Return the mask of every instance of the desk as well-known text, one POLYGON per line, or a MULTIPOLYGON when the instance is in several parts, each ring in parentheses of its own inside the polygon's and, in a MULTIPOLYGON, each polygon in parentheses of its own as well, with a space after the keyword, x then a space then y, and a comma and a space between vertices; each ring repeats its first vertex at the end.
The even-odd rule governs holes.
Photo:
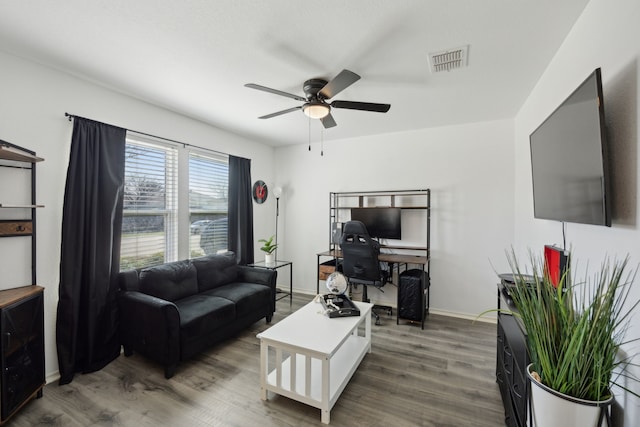
MULTIPOLYGON (((424 266, 428 263, 428 257, 423 255, 392 254, 388 253, 380 253, 378 257, 379 261, 391 264, 416 264, 424 266)), ((340 250, 329 250, 323 252, 317 253, 317 264, 320 265, 320 257, 329 257, 337 259, 343 258, 342 251, 340 250)), ((319 292, 320 271, 318 267, 317 272, 317 294, 319 292)))
POLYGON ((265 263, 265 261, 260 261, 247 265, 255 268, 263 268, 272 270, 276 270, 283 267, 289 266, 290 273, 289 288, 288 292, 276 288, 276 294, 283 294, 275 299, 277 301, 289 295, 290 303, 291 306, 292 302, 292 262, 290 261, 277 260, 272 263, 265 263))
MULTIPOLYGON (((379 261, 388 263, 390 267, 390 272, 393 273, 394 264, 397 266, 398 278, 398 293, 396 322, 398 325, 402 315, 401 312, 405 313, 403 319, 415 322, 420 321, 423 330, 424 326, 425 317, 428 313, 430 301, 430 285, 429 258, 425 255, 393 254, 389 253, 381 253, 377 256, 379 261), (401 276, 400 265, 414 264, 421 265, 427 277, 420 281, 420 287, 407 283, 401 276), (417 295, 419 292, 421 300, 420 306, 421 308, 420 319, 406 316, 408 310, 416 310, 413 304, 411 295, 417 295)), ((317 294, 319 294, 320 270, 320 257, 329 257, 337 260, 343 258, 342 251, 336 249, 317 253, 317 294)), ((410 273, 407 267, 405 272, 410 273)))

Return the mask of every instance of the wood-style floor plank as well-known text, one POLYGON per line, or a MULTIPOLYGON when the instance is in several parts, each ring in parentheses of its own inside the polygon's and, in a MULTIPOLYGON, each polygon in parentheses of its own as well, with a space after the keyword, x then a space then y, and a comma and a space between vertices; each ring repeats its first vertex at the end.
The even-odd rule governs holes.
MULTIPOLYGON (((174 377, 166 381, 162 367, 138 355, 127 357, 122 356, 99 372, 76 376, 71 384, 60 386, 56 383, 45 386, 43 398, 32 401, 10 421, 9 426, 137 426, 226 426, 320 426, 320 410, 271 393, 268 402, 260 401, 259 368, 259 341, 255 335, 269 327, 263 320, 234 338, 212 348, 192 360, 180 365, 174 377)), ((372 353, 367 354, 331 412, 331 426, 415 426, 433 427, 460 426, 489 427, 504 425, 504 413, 495 377, 496 325, 430 314, 422 331, 419 325, 396 323, 395 319, 382 315, 382 325, 372 325, 372 353)), ((278 302, 274 324, 312 299, 307 295, 294 295, 292 308, 286 298, 278 302)))

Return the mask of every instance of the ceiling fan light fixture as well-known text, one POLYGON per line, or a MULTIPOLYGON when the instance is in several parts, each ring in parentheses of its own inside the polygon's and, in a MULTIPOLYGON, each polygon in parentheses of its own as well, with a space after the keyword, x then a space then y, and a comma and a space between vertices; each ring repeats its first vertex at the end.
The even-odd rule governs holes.
POLYGON ((327 104, 321 103, 316 103, 310 102, 303 105, 302 109, 305 115, 313 119, 321 119, 327 116, 330 112, 330 108, 327 104))

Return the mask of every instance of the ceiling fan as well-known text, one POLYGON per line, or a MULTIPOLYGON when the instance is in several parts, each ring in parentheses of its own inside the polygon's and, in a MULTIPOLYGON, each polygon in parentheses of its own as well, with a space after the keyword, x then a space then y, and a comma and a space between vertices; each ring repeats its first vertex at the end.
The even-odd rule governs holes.
POLYGON ((303 88, 306 98, 293 94, 251 83, 245 84, 246 87, 263 91, 291 98, 305 103, 303 105, 280 111, 259 117, 259 119, 267 119, 298 110, 302 110, 304 114, 311 118, 318 119, 322 122, 324 128, 331 128, 337 125, 331 114, 331 108, 339 108, 366 111, 385 113, 390 110, 390 104, 385 104, 335 100, 329 103, 327 100, 332 98, 362 77, 351 71, 344 69, 338 75, 328 82, 326 80, 318 78, 308 80, 304 82, 303 88))

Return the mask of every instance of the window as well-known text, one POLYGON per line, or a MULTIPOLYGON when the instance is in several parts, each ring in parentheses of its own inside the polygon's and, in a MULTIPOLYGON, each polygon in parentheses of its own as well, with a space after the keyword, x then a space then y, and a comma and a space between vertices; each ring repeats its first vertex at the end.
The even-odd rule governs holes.
POLYGON ((175 144, 169 144, 128 134, 126 143, 125 156, 125 177, 120 270, 157 265, 171 261, 214 253, 227 247, 227 221, 228 156, 224 155, 194 150, 175 144))
POLYGON ((121 270, 161 264, 175 258, 177 247, 177 153, 175 148, 138 141, 127 138, 125 152, 125 173, 121 253, 121 270))
POLYGON ((227 249, 228 231, 227 215, 228 211, 228 156, 205 154, 189 152, 189 196, 190 230, 191 235, 189 248, 191 257, 201 256, 207 254, 216 253, 227 249))

